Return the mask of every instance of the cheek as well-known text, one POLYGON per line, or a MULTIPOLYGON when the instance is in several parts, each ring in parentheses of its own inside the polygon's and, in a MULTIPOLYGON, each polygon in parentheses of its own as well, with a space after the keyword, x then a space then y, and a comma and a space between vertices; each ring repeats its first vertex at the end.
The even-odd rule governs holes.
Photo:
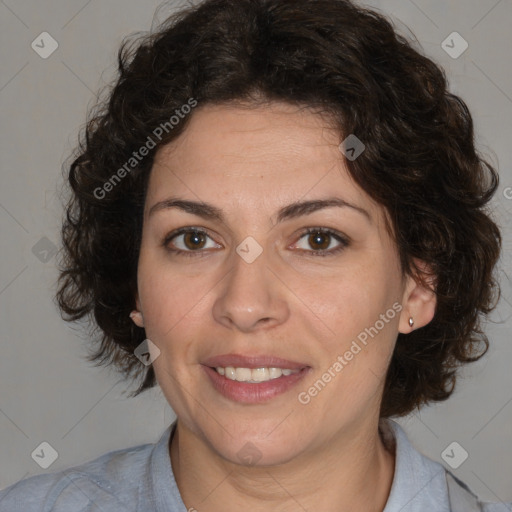
POLYGON ((176 271, 167 264, 141 252, 141 257, 139 262, 138 277, 139 295, 144 313, 144 320, 147 336, 162 349, 170 352, 180 349, 184 349, 187 345, 187 340, 192 338, 191 333, 196 326, 200 326, 207 322, 208 314, 205 310, 208 306, 216 281, 205 273, 194 275, 189 272, 185 275, 176 271), (173 339, 179 339, 180 343, 175 345, 168 342, 173 339))
POLYGON ((397 312, 399 292, 396 284, 398 277, 382 266, 368 264, 358 268, 351 267, 352 272, 342 272, 331 281, 318 280, 315 287, 309 286, 304 288, 304 301, 315 314, 310 316, 317 333, 328 333, 325 337, 321 335, 323 352, 321 373, 330 370, 337 360, 338 356, 342 356, 343 371, 335 374, 343 377, 335 379, 338 383, 350 384, 350 388, 371 388, 378 386, 388 367, 398 331, 399 312, 397 312))
POLYGON ((328 277, 320 277, 315 280, 303 277, 294 284, 294 291, 297 295, 325 325, 333 335, 342 334, 344 338, 355 336, 366 327, 373 325, 381 313, 385 312, 392 304, 396 295, 392 285, 393 278, 387 277, 385 268, 381 270, 375 265, 362 261, 355 265, 351 265, 328 277))
POLYGON ((163 276, 154 280, 147 280, 141 292, 141 296, 144 306, 144 317, 146 328, 151 330, 159 337, 164 339, 170 336, 174 332, 184 328, 186 323, 189 327, 204 319, 204 314, 201 310, 201 298, 205 295, 204 288, 199 282, 195 284, 188 281, 184 282, 178 278, 172 279, 167 276, 163 276))

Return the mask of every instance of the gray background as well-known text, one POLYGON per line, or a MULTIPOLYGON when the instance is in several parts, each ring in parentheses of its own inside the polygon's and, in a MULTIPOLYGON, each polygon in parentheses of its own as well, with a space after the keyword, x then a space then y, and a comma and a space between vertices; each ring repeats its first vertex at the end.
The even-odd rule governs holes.
MULTIPOLYGON (((97 90, 114 76, 117 49, 124 35, 150 29, 153 23, 164 18, 178 3, 166 3, 153 18, 160 1, 82 0, 0 0, 2 73, 0 79, 0 102, 2 125, 0 216, 1 239, 0 286, 1 338, 0 377, 0 489, 28 476, 73 466, 112 450, 155 441, 175 417, 158 388, 129 400, 123 390, 133 389, 111 370, 95 368, 84 361, 86 334, 63 323, 52 302, 56 275, 52 246, 59 243, 61 167, 75 145, 77 134, 84 122, 87 107, 94 105, 97 90), (46 471, 38 466, 30 455, 45 440, 58 451, 58 459, 46 471), (46 59, 41 58, 30 45, 45 30, 59 43, 58 49, 46 59)), ((455 440, 470 454, 454 473, 486 500, 512 501, 512 384, 510 335, 512 320, 511 260, 510 255, 512 200, 511 158, 512 70, 510 54, 512 47, 512 0, 383 0, 364 3, 391 15, 399 31, 407 34, 409 27, 426 53, 445 68, 453 91, 467 102, 474 117, 478 149, 500 169, 501 185, 493 203, 498 223, 503 227, 505 253, 499 267, 504 297, 485 330, 492 342, 488 356, 465 370, 453 398, 399 420, 418 449, 448 467, 440 453, 455 440), (455 60, 440 45, 455 30, 470 44, 467 50, 455 60)))

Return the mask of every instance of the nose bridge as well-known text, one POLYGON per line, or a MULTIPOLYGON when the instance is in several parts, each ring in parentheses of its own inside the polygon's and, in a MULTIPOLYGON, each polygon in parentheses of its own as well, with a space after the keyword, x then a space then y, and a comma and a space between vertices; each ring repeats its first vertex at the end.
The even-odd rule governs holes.
POLYGON ((279 292, 275 282, 275 278, 269 267, 269 254, 253 239, 249 237, 240 243, 230 257, 230 263, 231 267, 224 280, 224 286, 221 293, 215 302, 213 313, 215 318, 221 323, 232 328, 236 327, 240 330, 249 331, 263 324, 268 325, 282 322, 286 316, 287 308, 284 302, 284 297, 278 296, 279 292))

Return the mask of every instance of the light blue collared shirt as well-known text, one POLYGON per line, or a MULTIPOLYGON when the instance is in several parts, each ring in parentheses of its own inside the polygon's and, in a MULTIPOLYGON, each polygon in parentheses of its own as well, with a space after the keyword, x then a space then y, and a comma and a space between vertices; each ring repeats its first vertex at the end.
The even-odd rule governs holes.
MULTIPOLYGON (((110 452, 94 460, 63 471, 32 476, 0 491, 0 512, 188 512, 183 502, 173 474, 168 450, 169 440, 174 428, 175 422, 165 430, 158 442, 110 452)), ((396 447, 395 471, 391 490, 384 512, 451 512, 445 467, 419 453, 411 444, 401 426, 388 418, 380 423, 385 439, 396 447)), ((512 503, 484 503, 481 509, 485 512, 512 512, 512 503)), ((463 505, 459 510, 466 510, 463 505)))

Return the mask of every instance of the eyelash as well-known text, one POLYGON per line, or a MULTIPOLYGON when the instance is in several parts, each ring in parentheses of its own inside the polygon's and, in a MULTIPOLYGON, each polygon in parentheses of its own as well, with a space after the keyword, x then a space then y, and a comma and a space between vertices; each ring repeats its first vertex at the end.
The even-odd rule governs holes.
MULTIPOLYGON (((327 228, 317 227, 311 227, 303 231, 299 236, 298 241, 307 235, 320 233, 329 235, 340 243, 340 245, 334 249, 327 250, 311 251, 299 249, 299 251, 308 252, 315 257, 320 256, 318 257, 334 256, 350 245, 350 242, 348 238, 333 230, 327 228)), ((186 251, 179 249, 169 247, 168 244, 175 238, 183 234, 191 233, 198 233, 210 237, 207 232, 200 228, 189 227, 185 228, 182 228, 171 233, 166 236, 163 241, 163 245, 167 251, 171 252, 177 255, 191 257, 202 257, 206 255, 206 251, 202 250, 192 251, 186 251)))

